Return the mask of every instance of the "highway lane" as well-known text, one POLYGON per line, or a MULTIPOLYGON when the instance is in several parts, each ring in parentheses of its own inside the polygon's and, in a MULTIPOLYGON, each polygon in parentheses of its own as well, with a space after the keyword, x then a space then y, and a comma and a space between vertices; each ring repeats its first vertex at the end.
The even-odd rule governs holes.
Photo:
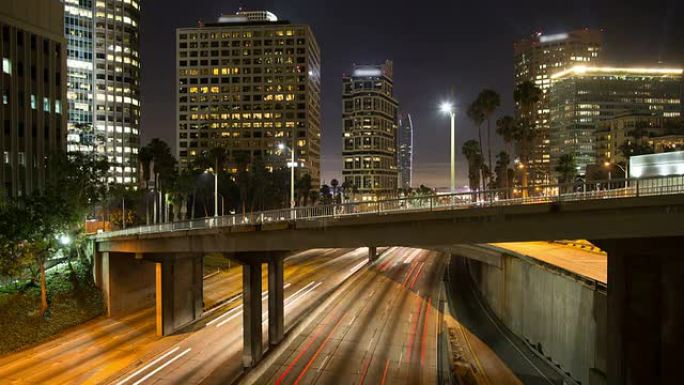
MULTIPOLYGON (((149 308, 122 317, 110 318, 101 317, 61 334, 52 340, 20 352, 0 357, 0 384, 93 384, 102 383, 146 365, 157 356, 166 352, 195 334, 191 331, 168 337, 160 338, 155 336, 154 309, 149 308)), ((346 256, 349 251, 329 249, 325 250, 310 250, 289 256, 285 262, 285 280, 292 284, 285 293, 294 293, 307 278, 320 278, 327 273, 350 267, 368 257, 362 250, 346 256)), ((235 298, 241 291, 240 269, 231 269, 229 272, 206 280, 205 298, 210 297, 217 301, 221 298, 235 298)), ((231 332, 214 338, 228 345, 232 343, 232 336, 241 335, 241 317, 237 317, 226 329, 231 332), (235 326, 236 319, 240 325, 235 326)), ((212 312, 206 322, 222 316, 239 304, 238 299, 212 312)), ((165 374, 162 369, 144 383, 152 382, 155 376, 165 374)), ((289 322, 291 314, 286 311, 286 322, 289 322)), ((238 337, 240 348, 242 340, 238 337)), ((309 295, 314 297, 316 292, 309 295)))
POLYGON ((534 258, 597 281, 607 284, 607 254, 604 252, 587 250, 563 244, 547 242, 515 242, 511 243, 496 243, 491 245, 534 258))
MULTIPOLYGON (((142 359, 138 365, 132 365, 109 379, 108 383, 121 385, 158 384, 170 384, 229 383, 242 374, 242 308, 240 295, 235 295, 222 308, 195 325, 185 339, 163 351, 156 351, 142 359)), ((367 263, 367 249, 362 248, 348 252, 331 250, 317 254, 309 252, 302 253, 286 260, 285 265, 285 324, 286 328, 295 320, 306 313, 309 307, 329 292, 333 291, 338 285, 367 263)), ((264 344, 267 345, 267 299, 266 282, 264 282, 263 303, 264 344)))
POLYGON ((439 253, 416 249, 392 248, 383 254, 375 264, 343 285, 312 317, 313 321, 294 338, 289 346, 256 375, 244 379, 243 383, 268 384, 403 384, 435 384, 437 380, 437 341, 438 321, 437 306, 446 259, 439 253))

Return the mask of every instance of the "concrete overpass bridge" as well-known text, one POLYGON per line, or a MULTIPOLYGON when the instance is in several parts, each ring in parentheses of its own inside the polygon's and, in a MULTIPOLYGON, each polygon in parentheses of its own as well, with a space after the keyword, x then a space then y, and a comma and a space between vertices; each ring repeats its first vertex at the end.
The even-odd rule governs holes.
POLYGON ((100 234, 96 238, 95 277, 105 294, 110 314, 127 310, 156 298, 158 334, 169 334, 202 316, 202 255, 215 252, 229 254, 243 263, 244 366, 251 366, 261 358, 261 265, 268 262, 269 342, 276 345, 283 337, 283 253, 293 250, 327 247, 369 247, 369 259, 374 260, 377 246, 434 247, 459 244, 587 238, 595 242, 608 252, 608 330, 609 384, 650 383, 659 382, 678 372, 679 343, 684 342, 684 260, 682 245, 684 238, 684 176, 620 181, 602 184, 546 186, 513 198, 508 190, 432 196, 260 212, 247 216, 238 215, 156 225, 100 234))

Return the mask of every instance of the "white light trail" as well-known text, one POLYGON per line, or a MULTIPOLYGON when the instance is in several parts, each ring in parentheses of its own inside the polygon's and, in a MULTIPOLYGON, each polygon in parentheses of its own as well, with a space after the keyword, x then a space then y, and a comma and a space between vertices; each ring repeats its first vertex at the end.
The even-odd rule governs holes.
POLYGON ((173 358, 146 375, 139 380, 132 384, 134 385, 138 385, 145 381, 155 374, 171 364, 182 357, 188 353, 193 349, 189 348, 188 348, 182 352, 178 355, 173 358))
POLYGON ((137 370, 127 377, 117 383, 117 385, 121 385, 125 383, 131 379, 132 378, 138 375, 153 365, 180 349, 178 346, 158 357, 146 365, 141 368, 137 370))

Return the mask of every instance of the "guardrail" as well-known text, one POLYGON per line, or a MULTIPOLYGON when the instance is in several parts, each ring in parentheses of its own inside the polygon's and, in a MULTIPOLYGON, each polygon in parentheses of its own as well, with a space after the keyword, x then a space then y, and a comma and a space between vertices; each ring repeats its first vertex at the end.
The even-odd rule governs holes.
POLYGON ((354 202, 306 207, 300 207, 226 216, 212 217, 150 225, 96 234, 96 239, 102 239, 132 235, 188 230, 249 225, 260 225, 273 223, 310 220, 331 217, 390 214, 400 212, 412 212, 462 209, 467 208, 490 207, 607 199, 647 196, 680 194, 684 193, 684 175, 675 176, 632 179, 618 179, 602 181, 533 186, 525 188, 500 189, 449 194, 409 197, 374 201, 354 202))

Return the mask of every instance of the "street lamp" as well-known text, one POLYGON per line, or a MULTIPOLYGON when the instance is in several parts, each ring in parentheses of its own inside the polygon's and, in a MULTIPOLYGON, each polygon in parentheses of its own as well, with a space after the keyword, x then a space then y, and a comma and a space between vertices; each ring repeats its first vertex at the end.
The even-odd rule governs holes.
POLYGON ((610 182, 611 178, 611 170, 612 166, 616 166, 622 170, 625 176, 625 180, 629 178, 629 175, 627 170, 628 166, 628 163, 626 163, 626 167, 622 167, 621 165, 617 163, 613 163, 609 161, 604 161, 604 165, 608 170, 608 179, 610 182))
POLYGON ((450 115, 451 127, 451 133, 450 162, 451 166, 450 173, 450 191, 452 194, 455 193, 455 157, 456 153, 455 146, 455 110, 453 104, 450 102, 446 101, 440 104, 440 108, 441 112, 450 115))
POLYGON ((278 143, 278 149, 282 151, 289 150, 291 154, 290 167, 291 171, 290 176, 290 208, 295 208, 295 200, 294 183, 295 177, 294 179, 295 173, 295 151, 287 146, 283 143, 278 143))
POLYGON ((214 217, 218 217, 218 173, 215 169, 210 168, 206 170, 205 169, 205 173, 213 173, 214 177, 214 217))

